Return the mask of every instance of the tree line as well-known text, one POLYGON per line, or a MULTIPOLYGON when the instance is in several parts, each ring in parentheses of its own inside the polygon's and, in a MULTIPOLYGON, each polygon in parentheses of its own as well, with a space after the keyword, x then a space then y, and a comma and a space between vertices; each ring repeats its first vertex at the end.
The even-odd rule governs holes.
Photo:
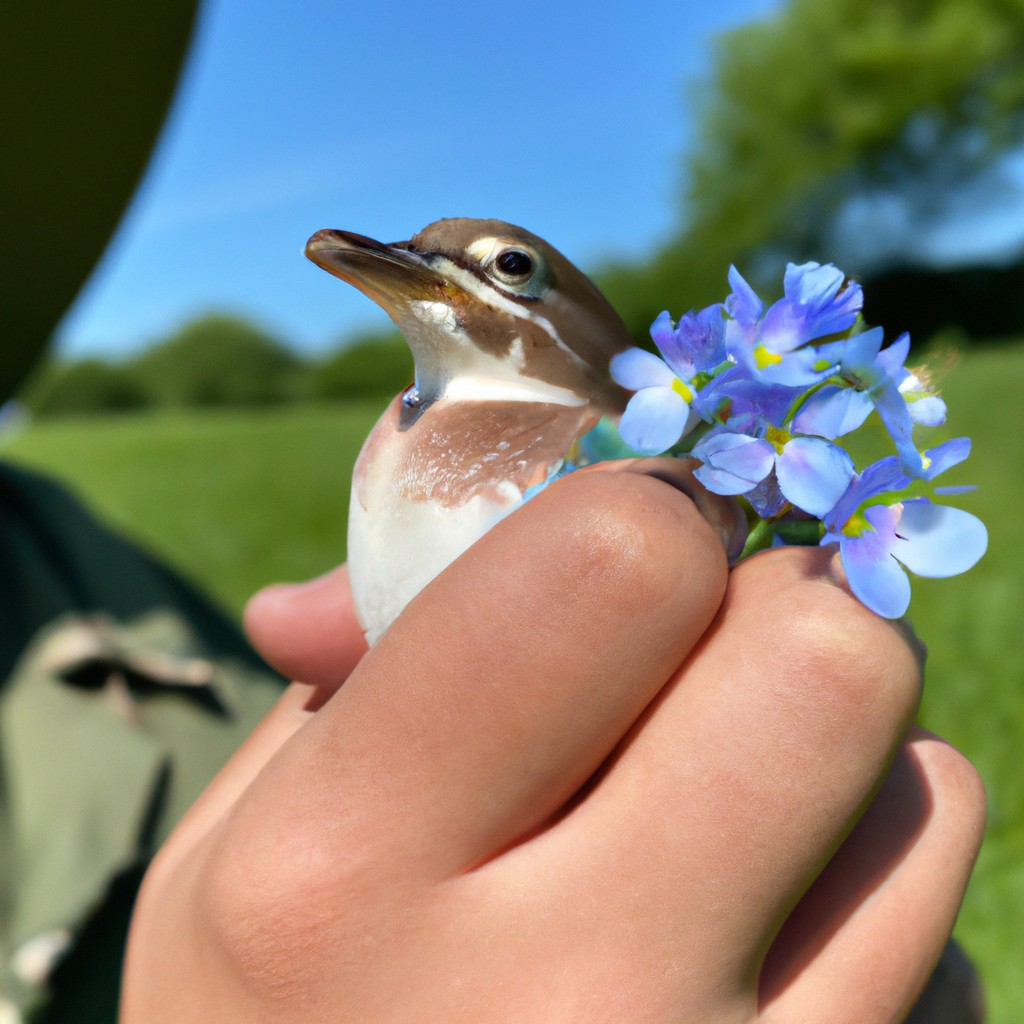
POLYGON ((24 389, 20 399, 37 416, 75 415, 166 408, 237 406, 270 406, 303 401, 331 401, 391 396, 412 381, 412 356, 398 332, 364 335, 322 356, 306 357, 242 317, 211 313, 190 322, 168 338, 124 360, 92 358, 73 360, 53 359, 44 365, 24 389))

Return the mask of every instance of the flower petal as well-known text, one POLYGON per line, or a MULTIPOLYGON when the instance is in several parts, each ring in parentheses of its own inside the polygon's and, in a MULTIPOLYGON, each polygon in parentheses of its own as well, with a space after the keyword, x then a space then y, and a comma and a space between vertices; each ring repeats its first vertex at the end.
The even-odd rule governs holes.
POLYGON ((761 422, 782 427, 786 416, 803 389, 767 383, 739 375, 731 376, 726 372, 718 378, 718 391, 721 396, 730 400, 729 423, 736 423, 740 432, 751 433, 761 422))
POLYGON ((841 361, 841 371, 845 376, 854 377, 867 386, 883 377, 887 371, 884 366, 878 366, 878 359, 884 337, 883 329, 879 327, 868 330, 849 338, 846 342, 841 361))
POLYGON ((739 495, 748 493, 752 488, 751 481, 726 471, 703 464, 694 469, 694 477, 708 490, 719 495, 739 495))
POLYGON ((619 429, 624 441, 638 452, 648 455, 660 454, 674 445, 682 434, 689 416, 689 407, 680 395, 669 387, 646 387, 639 391, 631 398, 621 419, 619 429))
POLYGON ((844 274, 832 264, 822 265, 816 262, 809 262, 799 265, 788 262, 784 275, 784 292, 787 298, 804 305, 821 305, 830 301, 838 292, 844 280, 844 274))
POLYGON ((753 489, 745 493, 745 497, 757 514, 763 519, 770 518, 781 511, 787 500, 780 490, 776 473, 774 470, 753 489))
POLYGON ((843 567, 853 592, 869 609, 886 618, 898 618, 905 613, 909 605, 911 589, 908 577, 891 553, 890 546, 895 540, 894 528, 898 513, 895 509, 882 506, 866 509, 866 516, 873 527, 856 537, 840 537, 840 550, 843 567))
POLYGON ((749 489, 766 477, 774 464, 775 451, 770 442, 743 434, 723 432, 708 435, 693 448, 692 455, 713 468, 723 470, 747 481, 749 489))
POLYGON ((800 308, 785 298, 776 302, 769 308, 764 317, 758 339, 769 353, 780 354, 791 352, 812 339, 806 328, 805 319, 800 308))
POLYGON ((860 474, 854 477, 846 491, 830 512, 824 517, 826 528, 829 532, 839 534, 847 520, 857 511, 858 507, 871 498, 890 492, 901 492, 910 482, 896 456, 888 456, 870 465, 860 474))
POLYGON ((801 306, 807 341, 845 331, 852 327, 863 304, 862 286, 853 281, 847 281, 843 272, 831 264, 822 265, 812 262, 801 265, 788 264, 784 279, 784 291, 787 300, 801 306))
POLYGON ((715 304, 696 313, 690 312, 681 317, 669 348, 661 347, 667 362, 682 378, 688 380, 700 372, 715 368, 726 359, 725 338, 725 321, 722 316, 722 305, 715 304))
POLYGON ((848 454, 840 448, 820 438, 810 437, 796 437, 788 442, 776 462, 776 472, 782 492, 789 501, 802 510, 820 518, 833 508, 845 492, 854 475, 854 465, 848 454))
POLYGON ((794 432, 832 439, 845 435, 860 427, 874 408, 868 393, 851 388, 830 385, 823 388, 808 400, 793 421, 794 432))
POLYGON ((910 348, 910 338, 908 333, 904 332, 891 344, 886 348, 878 353, 877 362, 885 373, 899 384, 909 373, 904 366, 910 348))
POLYGON ((893 555, 912 572, 923 577, 942 578, 960 574, 968 570, 980 559, 987 549, 987 531, 981 520, 966 511, 948 506, 937 505, 925 500, 904 503, 896 529, 897 539, 893 548, 893 555))
POLYGON ((966 437, 952 438, 932 449, 927 449, 925 453, 928 463, 923 473, 924 479, 931 480, 948 469, 966 460, 971 450, 971 439, 966 437))
MULTIPOLYGON (((781 361, 756 368, 754 372, 756 379, 775 384, 806 387, 824 380, 832 373, 831 364, 822 361, 816 348, 812 346, 805 346, 782 354, 781 361)), ((780 339, 775 339, 774 344, 780 339)))
POLYGON ((649 331, 650 336, 660 351, 664 354, 666 345, 671 345, 674 332, 674 326, 668 310, 661 312, 652 324, 649 331))
MULTIPOLYGON (((936 395, 926 395, 925 397, 915 398, 911 397, 908 401, 908 410, 913 422, 926 426, 938 426, 945 422, 947 410, 946 404, 943 399, 936 395)), ((901 393, 906 393, 901 388, 901 393)))
POLYGON ((726 300, 725 305, 726 312, 735 320, 745 325, 755 322, 760 315, 763 308, 763 303, 733 264, 728 271, 728 279, 732 292, 726 300))
POLYGON ((662 359, 650 352, 639 348, 629 348, 612 356, 610 363, 610 371, 614 380, 623 387, 633 391, 656 386, 670 387, 674 378, 673 373, 662 359))
POLYGON ((905 401, 892 380, 888 379, 883 386, 872 390, 872 399, 884 424, 894 443, 905 471, 911 476, 916 477, 920 475, 923 469, 923 463, 920 455, 913 443, 912 433, 913 423, 905 401))

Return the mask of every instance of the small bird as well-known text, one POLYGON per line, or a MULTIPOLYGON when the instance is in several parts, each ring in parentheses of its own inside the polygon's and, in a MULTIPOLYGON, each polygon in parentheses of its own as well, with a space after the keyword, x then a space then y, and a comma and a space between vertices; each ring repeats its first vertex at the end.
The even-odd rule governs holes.
POLYGON ((350 579, 357 612, 370 644, 375 642, 419 590, 524 499, 525 491, 550 479, 580 439, 605 416, 619 416, 630 395, 610 379, 610 358, 633 343, 625 325, 591 280, 544 240, 521 228, 496 220, 449 218, 430 225, 408 241, 386 244, 358 234, 330 229, 319 230, 308 241, 305 254, 320 267, 358 288, 384 309, 404 335, 415 360, 415 382, 390 403, 364 445, 354 469, 348 545, 350 579))

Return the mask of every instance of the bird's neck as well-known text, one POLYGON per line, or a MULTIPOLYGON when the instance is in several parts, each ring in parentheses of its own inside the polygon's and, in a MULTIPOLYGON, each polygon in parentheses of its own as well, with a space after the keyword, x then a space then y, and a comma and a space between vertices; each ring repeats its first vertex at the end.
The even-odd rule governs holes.
POLYGON ((420 301, 409 303, 395 321, 412 351, 416 368, 416 383, 420 398, 428 404, 440 399, 509 401, 581 406, 603 392, 594 386, 593 374, 561 339, 554 325, 544 317, 506 300, 498 309, 482 302, 467 302, 465 293, 455 292, 448 301, 420 301))

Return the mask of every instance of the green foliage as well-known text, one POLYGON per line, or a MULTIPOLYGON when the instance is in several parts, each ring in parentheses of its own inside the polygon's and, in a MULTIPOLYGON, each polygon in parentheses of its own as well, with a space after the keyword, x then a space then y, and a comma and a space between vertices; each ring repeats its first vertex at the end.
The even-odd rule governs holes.
POLYGON ((49 362, 31 379, 23 397, 29 409, 36 415, 78 415, 109 411, 122 411, 142 408, 151 403, 151 397, 140 381, 123 367, 96 359, 74 362, 49 362))
POLYGON ((278 341, 243 319, 219 314, 211 314, 189 323, 171 337, 128 362, 125 369, 135 377, 158 404, 171 406, 269 404, 285 401, 296 387, 296 377, 302 367, 299 358, 278 341))
MULTIPOLYGON (((713 76, 696 94, 697 131, 688 159, 682 224, 676 236, 643 266, 609 266, 597 278, 635 337, 643 339, 654 316, 667 306, 674 317, 726 295, 726 271, 735 262, 756 286, 779 280, 785 261, 836 259, 826 242, 841 207, 856 192, 876 186, 901 186, 901 193, 928 215, 940 210, 956 188, 990 166, 1004 147, 1021 142, 1024 132, 1024 3, 1019 0, 791 0, 777 15, 726 34, 717 43, 713 76)), ((862 270, 845 260, 842 268, 856 275, 862 270)))
POLYGON ((409 384, 413 376, 412 356, 406 343, 397 331, 360 338, 334 352, 311 367, 308 373, 308 394, 317 400, 358 399, 373 396, 392 396, 409 384))
POLYGON ((196 0, 162 0, 158 3, 130 3, 123 0, 93 0, 54 7, 47 4, 0 3, 0 94, 3 98, 3 186, 0 190, 0 221, 3 225, 3 245, 0 249, 0 307, 3 311, 3 355, 0 359, 0 403, 9 397, 31 369, 61 317, 92 270, 136 188, 165 115, 191 33, 196 0))
POLYGON ((1024 1019, 1024 944, 1020 924, 1024 898, 1024 776, 1020 763, 1021 738, 1024 734, 1024 652, 1019 621, 1024 602, 1024 550, 1019 541, 1017 520, 1024 505, 1024 482, 1016 468, 1020 465, 1019 440, 1007 426, 1007 413, 1016 407, 1024 366, 1024 346, 1018 341, 1011 347, 973 349, 962 355, 945 377, 943 389, 951 411, 947 436, 969 435, 975 442, 970 459, 957 470, 957 482, 978 484, 977 492, 950 499, 985 520, 990 532, 989 551, 976 568, 953 581, 915 580, 910 617, 929 650, 922 721, 964 751, 981 771, 989 796, 989 826, 986 841, 957 929, 983 975, 988 996, 990 1024, 1012 1024, 1024 1019))
POLYGON ((715 239, 735 255, 772 240, 803 252, 849 189, 849 173, 856 170, 874 180, 956 156, 958 134, 969 128, 993 146, 1020 138, 1020 110, 1024 96, 1024 6, 1012 0, 832 0, 792 0, 776 19, 738 29, 719 40, 715 84, 698 105, 700 143, 690 159, 690 230, 697 239, 715 239), (917 128, 926 119, 927 132, 917 128))

